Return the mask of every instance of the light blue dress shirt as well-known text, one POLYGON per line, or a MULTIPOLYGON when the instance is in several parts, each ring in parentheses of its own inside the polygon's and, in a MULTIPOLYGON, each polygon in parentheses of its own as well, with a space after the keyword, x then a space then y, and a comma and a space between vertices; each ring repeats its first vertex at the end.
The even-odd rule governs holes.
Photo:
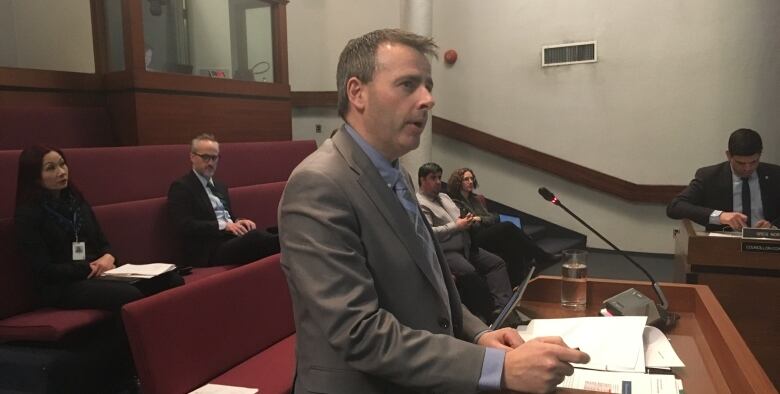
MULTIPOLYGON (((763 209, 759 179, 755 170, 748 179, 748 185, 750 189, 751 213, 751 224, 755 226, 758 221, 765 219, 763 209)), ((732 169, 732 187, 733 203, 732 212, 742 212, 742 179, 738 176, 734 174, 732 169)), ((720 225, 720 216, 723 211, 716 210, 710 215, 709 224, 720 225)))
POLYGON ((218 224, 220 230, 224 230, 227 224, 233 222, 228 211, 224 206, 221 199, 215 195, 207 185, 214 182, 210 179, 207 179, 195 171, 193 171, 201 183, 206 192, 213 209, 214 209, 218 224))

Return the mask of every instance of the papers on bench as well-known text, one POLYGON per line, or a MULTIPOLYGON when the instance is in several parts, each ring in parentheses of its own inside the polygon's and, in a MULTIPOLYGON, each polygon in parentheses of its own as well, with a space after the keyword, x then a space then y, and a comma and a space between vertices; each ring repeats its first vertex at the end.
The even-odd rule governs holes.
POLYGON ((232 386, 213 384, 207 384, 189 393, 192 394, 251 394, 258 393, 259 390, 255 388, 246 388, 242 387, 232 386))
POLYGON ((152 263, 148 264, 125 264, 121 266, 104 272, 102 276, 146 279, 154 277, 167 272, 172 271, 177 267, 173 264, 159 263, 152 263))
POLYGON ((582 368, 609 371, 644 373, 646 368, 660 368, 683 367, 684 365, 672 348, 667 338, 657 328, 645 326, 646 316, 620 316, 618 317, 590 317, 555 319, 535 319, 527 326, 518 326, 518 332, 525 341, 544 336, 561 336, 568 346, 577 348, 590 355, 591 359, 588 364, 572 364, 578 368, 582 368))

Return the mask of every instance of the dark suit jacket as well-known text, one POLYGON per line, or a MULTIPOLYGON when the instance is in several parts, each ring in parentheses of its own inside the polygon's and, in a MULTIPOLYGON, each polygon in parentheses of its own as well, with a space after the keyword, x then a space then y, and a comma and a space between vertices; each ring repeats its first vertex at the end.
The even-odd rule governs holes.
MULTIPOLYGON (((729 212, 733 210, 733 194, 732 171, 730 164, 726 162, 698 169, 694 178, 686 188, 671 201, 667 208, 667 215, 673 219, 689 219, 706 227, 708 231, 721 230, 725 226, 709 224, 709 216, 715 210, 719 210, 729 212)), ((764 214, 766 220, 775 221, 780 215, 780 166, 766 163, 760 163, 756 171, 758 175, 764 214)))
POLYGON ((424 392, 475 393, 486 349, 469 342, 486 326, 463 307, 438 244, 436 250, 446 286, 446 294, 440 293, 424 249, 405 210, 366 155, 343 128, 296 168, 291 175, 281 200, 279 225, 283 268, 287 277, 295 313, 297 370, 295 393, 395 393, 424 392))
MULTIPOLYGON (((220 230, 215 213, 207 194, 195 173, 191 170, 189 173, 172 183, 168 192, 168 209, 170 221, 178 231, 181 247, 181 255, 177 263, 185 265, 200 266, 207 266, 211 256, 221 243, 233 236, 227 232, 220 230)), ((227 202, 227 208, 231 218, 235 219, 231 210, 228 190, 227 186, 213 179, 216 190, 227 202)))

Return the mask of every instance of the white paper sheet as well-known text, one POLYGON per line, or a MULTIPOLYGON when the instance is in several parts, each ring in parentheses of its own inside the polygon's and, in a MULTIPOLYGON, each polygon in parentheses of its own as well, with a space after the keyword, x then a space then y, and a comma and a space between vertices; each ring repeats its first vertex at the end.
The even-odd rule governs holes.
POLYGON ((598 371, 576 368, 573 375, 565 378, 564 381, 557 387, 601 392, 618 393, 645 394, 678 394, 677 383, 675 376, 671 375, 665 375, 634 373, 598 371))
POLYGON ((527 341, 537 337, 548 336, 560 336, 568 346, 577 348, 590 355, 591 361, 586 364, 572 364, 577 367, 610 371, 639 372, 645 372, 644 346, 642 337, 647 318, 643 316, 621 316, 617 317, 589 317, 558 319, 535 319, 527 326, 518 326, 518 331, 522 338, 527 341))
POLYGON ((119 267, 107 271, 103 273, 103 276, 118 276, 127 277, 150 278, 173 270, 177 267, 173 264, 159 263, 150 263, 148 264, 125 264, 119 267))
POLYGON ((684 364, 674 350, 670 342, 660 329, 654 327, 646 326, 643 333, 643 338, 645 349, 645 366, 648 368, 659 368, 684 367, 684 364))
POLYGON ((258 393, 259 390, 255 388, 246 388, 242 387, 232 386, 213 384, 207 384, 189 393, 192 394, 251 394, 258 393))

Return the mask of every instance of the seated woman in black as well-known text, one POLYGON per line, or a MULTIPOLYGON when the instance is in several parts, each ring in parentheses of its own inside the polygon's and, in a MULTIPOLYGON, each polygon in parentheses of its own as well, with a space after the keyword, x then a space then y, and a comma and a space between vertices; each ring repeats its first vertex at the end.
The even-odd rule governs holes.
POLYGON ((512 284, 515 285, 521 282, 533 263, 532 259, 538 261, 553 261, 560 258, 545 251, 540 247, 521 229, 509 222, 500 222, 498 215, 487 210, 484 197, 474 191, 478 186, 474 171, 468 168, 461 168, 453 172, 448 181, 448 194, 460 209, 463 216, 470 213, 474 215, 476 221, 471 227, 472 239, 476 245, 499 256, 506 262, 512 284))
POLYGON ((124 304, 184 283, 182 279, 175 271, 131 284, 117 281, 96 279, 106 271, 115 267, 116 261, 102 232, 92 210, 78 190, 71 182, 66 159, 59 149, 33 145, 20 154, 14 223, 19 252, 31 266, 38 285, 41 300, 45 305, 71 309, 91 308, 118 311, 124 304))

